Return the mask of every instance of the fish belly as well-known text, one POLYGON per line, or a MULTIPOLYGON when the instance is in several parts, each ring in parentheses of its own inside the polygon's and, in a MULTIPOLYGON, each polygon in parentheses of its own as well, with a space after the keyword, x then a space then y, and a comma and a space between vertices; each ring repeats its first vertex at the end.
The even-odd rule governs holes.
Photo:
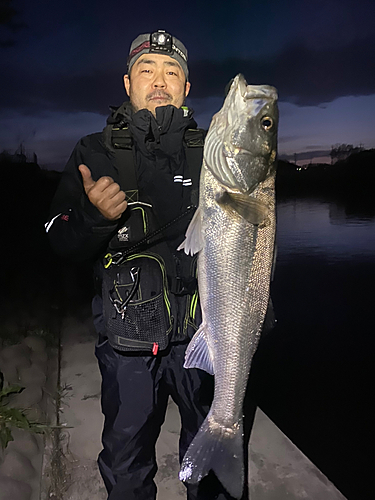
POLYGON ((198 280, 203 320, 201 326, 187 349, 187 367, 197 366, 214 373, 215 381, 214 399, 209 413, 189 447, 183 459, 179 476, 182 481, 196 484, 212 470, 231 496, 238 499, 242 496, 245 478, 243 443, 242 406, 252 359, 258 343, 268 304, 275 231, 274 192, 274 177, 269 178, 251 194, 269 206, 269 216, 258 226, 249 223, 231 209, 224 209, 215 201, 222 193, 223 187, 204 165, 201 177, 200 211, 203 246, 198 255, 198 280), (209 361, 206 356, 208 349, 209 361))
POLYGON ((275 230, 273 179, 268 180, 268 185, 259 186, 252 195, 267 202, 271 209, 269 217, 259 226, 252 225, 236 213, 222 208, 214 199, 223 188, 206 168, 203 176, 201 189, 202 227, 205 237, 205 245, 198 258, 198 280, 206 341, 212 358, 215 378, 215 390, 213 403, 211 409, 211 417, 217 424, 230 428, 238 423, 242 415, 242 407, 252 358, 258 343, 269 300, 270 277, 272 265, 275 230))

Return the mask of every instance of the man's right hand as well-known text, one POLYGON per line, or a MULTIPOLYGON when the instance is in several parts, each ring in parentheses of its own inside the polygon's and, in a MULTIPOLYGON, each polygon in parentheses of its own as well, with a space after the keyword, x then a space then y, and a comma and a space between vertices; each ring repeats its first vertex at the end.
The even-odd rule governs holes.
POLYGON ((82 176, 84 189, 90 201, 102 214, 108 220, 118 220, 127 207, 127 201, 125 201, 125 193, 120 188, 119 184, 115 183, 111 177, 107 176, 100 177, 96 182, 92 178, 90 169, 86 165, 82 164, 78 167, 82 176))

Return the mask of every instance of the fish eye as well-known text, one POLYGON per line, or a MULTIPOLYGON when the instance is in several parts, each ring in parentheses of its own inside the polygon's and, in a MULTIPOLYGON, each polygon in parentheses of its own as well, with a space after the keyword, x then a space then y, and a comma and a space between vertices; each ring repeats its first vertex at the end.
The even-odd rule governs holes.
POLYGON ((273 119, 267 116, 261 119, 261 125, 266 131, 270 130, 273 125, 273 119))

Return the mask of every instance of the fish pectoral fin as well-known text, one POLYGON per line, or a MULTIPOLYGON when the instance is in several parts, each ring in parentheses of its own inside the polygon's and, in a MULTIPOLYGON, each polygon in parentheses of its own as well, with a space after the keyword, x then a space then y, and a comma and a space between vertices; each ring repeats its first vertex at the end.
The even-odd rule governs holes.
POLYGON ((199 207, 198 207, 188 227, 185 235, 185 239, 177 249, 178 250, 184 250, 187 255, 193 255, 203 249, 204 242, 202 232, 202 222, 201 211, 199 207))
POLYGON ((226 209, 230 209, 235 211, 243 218, 247 221, 255 225, 259 225, 265 220, 269 213, 269 207, 264 203, 248 195, 236 193, 229 193, 228 191, 224 191, 216 200, 219 205, 226 209))
POLYGON ((185 357, 184 368, 198 368, 205 371, 210 374, 214 376, 214 369, 212 360, 208 346, 206 341, 204 329, 204 325, 202 324, 193 337, 188 346, 186 352, 185 357))

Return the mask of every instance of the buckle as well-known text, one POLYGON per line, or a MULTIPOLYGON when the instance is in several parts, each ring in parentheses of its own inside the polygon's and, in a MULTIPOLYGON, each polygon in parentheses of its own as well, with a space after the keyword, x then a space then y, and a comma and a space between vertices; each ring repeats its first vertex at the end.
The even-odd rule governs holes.
POLYGON ((195 277, 183 278, 179 277, 175 277, 171 279, 170 287, 170 291, 175 295, 180 296, 189 295, 193 295, 197 288, 197 280, 195 277))

